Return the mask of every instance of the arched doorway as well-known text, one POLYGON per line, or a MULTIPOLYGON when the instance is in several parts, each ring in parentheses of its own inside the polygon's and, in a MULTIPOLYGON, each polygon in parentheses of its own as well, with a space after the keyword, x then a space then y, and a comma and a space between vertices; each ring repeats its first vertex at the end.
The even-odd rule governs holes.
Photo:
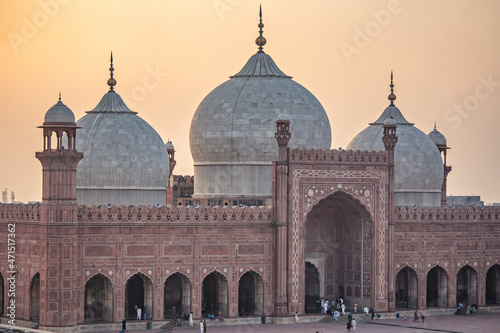
POLYGON ((125 295, 125 317, 128 319, 137 319, 137 313, 136 309, 137 307, 142 309, 142 318, 145 314, 148 316, 152 314, 153 304, 153 287, 150 278, 141 273, 137 273, 128 279, 126 284, 125 295))
POLYGON ((164 284, 164 318, 179 318, 191 312, 191 284, 188 278, 184 275, 177 272, 167 278, 164 284))
POLYGON ((477 304, 477 273, 471 266, 467 265, 462 267, 457 274, 456 293, 456 300, 457 304, 461 302, 465 304, 471 304, 469 305, 477 304))
POLYGON ((427 275, 427 307, 447 307, 447 300, 448 292, 447 288, 448 282, 448 277, 446 272, 441 266, 436 266, 429 271, 427 275))
POLYGON ((36 273, 33 277, 30 284, 30 320, 35 321, 39 321, 40 301, 40 274, 36 273))
POLYGON ((260 275, 253 271, 249 271, 242 275, 239 282, 238 293, 238 313, 241 315, 262 315, 263 311, 263 298, 264 294, 263 289, 263 280, 260 275))
MULTIPOLYGON (((371 274, 373 258, 372 225, 371 217, 365 206, 344 191, 337 191, 317 203, 309 212, 305 224, 305 257, 323 258, 324 281, 320 281, 320 290, 326 290, 325 294, 319 296, 320 298, 337 299, 342 297, 347 307, 351 306, 355 303, 370 306, 371 302, 371 274), (346 286, 351 286, 351 292, 348 296, 344 292, 346 286), (352 290, 358 290, 357 296, 352 290)), ((306 302, 306 312, 310 304, 306 302)))
POLYGON ((320 287, 319 272, 317 268, 311 263, 306 261, 305 280, 305 313, 317 313, 316 307, 316 303, 320 298, 320 287))
POLYGON ((418 281, 416 272, 408 266, 404 266, 398 273, 396 277, 396 309, 416 309, 418 306, 418 281))
POLYGON ((84 317, 85 322, 98 322, 102 321, 109 322, 113 322, 113 292, 111 280, 100 273, 88 280, 85 286, 85 294, 84 317))
POLYGON ((486 278, 486 305, 500 304, 500 265, 495 264, 488 270, 486 278))
POLYGON ((228 284, 227 279, 223 275, 216 271, 214 271, 206 276, 203 281, 202 290, 202 315, 205 316, 209 314, 212 314, 216 315, 220 310, 224 316, 227 316, 228 293, 228 284))

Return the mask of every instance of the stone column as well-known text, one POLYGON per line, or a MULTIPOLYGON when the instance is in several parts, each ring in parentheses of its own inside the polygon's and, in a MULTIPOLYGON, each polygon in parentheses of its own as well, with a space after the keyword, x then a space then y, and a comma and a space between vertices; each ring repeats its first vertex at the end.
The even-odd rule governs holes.
POLYGON ((288 314, 288 254, 288 148, 287 146, 291 136, 289 129, 290 122, 285 116, 280 114, 276 122, 277 128, 275 135, 278 145, 278 160, 274 163, 273 200, 276 227, 275 232, 275 271, 276 275, 275 294, 275 307, 274 316, 284 316, 288 314))

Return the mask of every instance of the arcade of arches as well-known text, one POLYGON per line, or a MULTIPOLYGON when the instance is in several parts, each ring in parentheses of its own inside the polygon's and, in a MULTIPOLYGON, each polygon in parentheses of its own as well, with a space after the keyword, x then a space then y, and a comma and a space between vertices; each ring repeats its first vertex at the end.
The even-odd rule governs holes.
POLYGON ((342 297, 350 304, 358 303, 359 304, 370 305, 370 294, 369 277, 371 269, 372 240, 370 236, 371 220, 368 212, 361 203, 345 193, 339 191, 322 200, 312 208, 308 215, 305 224, 305 309, 306 313, 315 312, 316 300, 325 297, 329 299, 342 297))

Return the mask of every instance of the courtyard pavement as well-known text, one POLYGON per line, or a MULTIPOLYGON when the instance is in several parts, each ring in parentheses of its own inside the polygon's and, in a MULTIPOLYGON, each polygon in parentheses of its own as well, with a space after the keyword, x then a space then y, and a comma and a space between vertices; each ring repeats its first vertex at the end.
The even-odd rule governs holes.
MULTIPOLYGON (((356 332, 385 333, 429 333, 433 332, 452 333, 467 333, 471 332, 490 333, 496 333, 500 332, 500 314, 489 314, 484 314, 468 316, 464 315, 459 316, 453 315, 429 316, 425 317, 425 323, 413 323, 409 318, 405 322, 403 318, 395 319, 385 319, 365 320, 359 319, 356 332)), ((346 332, 346 326, 345 322, 338 322, 329 323, 315 322, 313 323, 276 324, 241 325, 229 326, 213 326, 207 325, 207 332, 212 333, 305 333, 315 333, 346 332)), ((199 321, 195 321, 195 326, 192 328, 183 327, 174 331, 166 330, 127 330, 127 333, 157 333, 176 332, 181 333, 186 332, 199 332, 199 321)), ((118 331, 107 332, 110 333, 118 333, 118 331)))

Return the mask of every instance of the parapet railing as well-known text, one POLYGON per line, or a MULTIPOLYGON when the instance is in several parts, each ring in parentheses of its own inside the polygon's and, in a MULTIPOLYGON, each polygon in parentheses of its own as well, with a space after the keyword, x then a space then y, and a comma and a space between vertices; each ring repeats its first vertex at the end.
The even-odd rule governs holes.
POLYGON ((230 207, 216 206, 203 207, 187 206, 172 206, 170 205, 158 207, 154 206, 103 206, 79 206, 77 220, 79 222, 180 222, 263 222, 272 223, 272 207, 258 206, 247 206, 243 207, 237 206, 230 207))
POLYGON ((0 204, 0 221, 40 221, 40 204, 0 204))
POLYGON ((387 151, 383 150, 379 151, 341 150, 306 149, 294 148, 296 149, 290 149, 289 156, 290 161, 301 162, 299 161, 308 162, 342 163, 370 163, 381 164, 388 163, 389 159, 387 151))
POLYGON ((438 221, 449 222, 453 221, 456 222, 500 222, 500 207, 494 206, 459 206, 455 207, 451 206, 444 206, 440 207, 415 207, 395 207, 394 216, 395 221, 422 222, 440 222, 438 221))

